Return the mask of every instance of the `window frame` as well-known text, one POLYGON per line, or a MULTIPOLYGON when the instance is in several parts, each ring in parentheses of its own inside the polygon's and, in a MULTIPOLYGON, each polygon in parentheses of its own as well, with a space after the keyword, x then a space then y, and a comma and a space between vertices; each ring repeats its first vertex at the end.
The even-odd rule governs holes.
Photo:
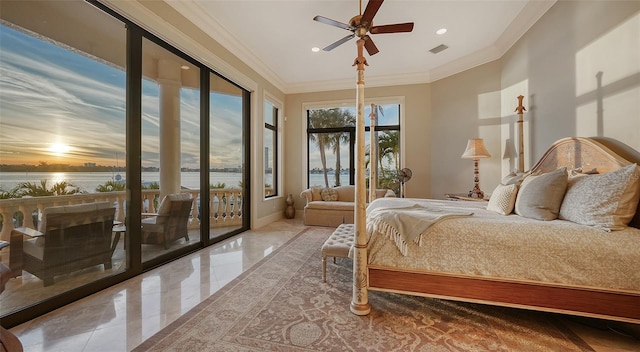
MULTIPOLYGON (((309 153, 310 149, 309 144, 309 133, 328 132, 347 132, 352 133, 351 145, 355 145, 355 131, 356 127, 348 127, 323 129, 310 129, 308 125, 309 110, 339 108, 349 108, 356 107, 356 102, 354 98, 348 100, 343 100, 316 102, 307 102, 302 104, 302 134, 307 140, 303 142, 305 150, 302 156, 302 164, 306 168, 301 177, 301 183, 308 188, 310 187, 309 174, 309 153)), ((399 161, 398 165, 399 169, 403 168, 405 157, 404 158, 405 145, 404 130, 402 127, 405 123, 405 96, 390 96, 386 97, 377 97, 365 99, 364 106, 372 104, 381 105, 399 105, 399 125, 386 125, 382 127, 376 128, 376 131, 388 131, 397 130, 399 133, 399 161)), ((355 184, 355 150, 350 150, 352 157, 349 162, 350 164, 350 185, 355 184)), ((369 133, 371 126, 365 126, 365 133, 369 133)), ((364 119, 369 119, 366 115, 364 119)))
POLYGON ((267 164, 267 158, 266 153, 262 152, 262 175, 263 175, 261 183, 263 192, 263 198, 268 199, 282 196, 281 191, 282 187, 282 174, 283 176, 281 161, 283 158, 282 134, 283 116, 283 106, 282 102, 269 93, 265 91, 263 95, 263 115, 262 113, 263 131, 262 150, 264 151, 266 146, 264 138, 264 132, 268 130, 274 133, 273 145, 274 149, 272 167, 272 183, 273 193, 265 196, 264 191, 266 188, 265 175, 265 171, 267 164), (272 125, 267 122, 265 118, 266 114, 265 109, 267 104, 270 104, 273 109, 273 120, 276 125, 272 125))

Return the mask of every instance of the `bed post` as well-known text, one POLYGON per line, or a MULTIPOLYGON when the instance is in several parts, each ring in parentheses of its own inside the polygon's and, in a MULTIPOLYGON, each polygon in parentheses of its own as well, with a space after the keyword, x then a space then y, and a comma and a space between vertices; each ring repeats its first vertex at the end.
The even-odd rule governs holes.
POLYGON ((376 193, 378 181, 377 170, 378 167, 377 162, 377 153, 378 151, 376 133, 375 129, 377 122, 377 104, 370 104, 371 108, 370 119, 370 144, 369 165, 370 169, 369 184, 369 197, 368 202, 371 202, 376 199, 376 193))
POLYGON ((524 142, 523 138, 524 134, 523 127, 523 114, 526 110, 523 104, 523 100, 524 96, 522 95, 517 96, 518 101, 518 105, 515 110, 519 116, 517 121, 518 125, 518 141, 519 145, 518 152, 518 172, 524 172, 524 142))
POLYGON ((358 55, 354 62, 353 66, 357 66, 357 85, 356 104, 357 108, 356 129, 355 190, 354 220, 355 220, 353 271, 352 300, 350 306, 351 312, 357 315, 367 315, 370 311, 370 306, 368 302, 368 296, 367 287, 368 283, 367 266, 366 229, 366 197, 365 162, 364 157, 365 153, 364 138, 365 134, 364 121, 364 66, 368 65, 363 55, 364 39, 358 39, 357 44, 358 55))

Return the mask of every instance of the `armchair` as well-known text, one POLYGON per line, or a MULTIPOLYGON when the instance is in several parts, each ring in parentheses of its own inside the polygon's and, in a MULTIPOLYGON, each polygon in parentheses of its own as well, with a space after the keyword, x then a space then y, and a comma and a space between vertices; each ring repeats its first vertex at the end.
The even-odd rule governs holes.
POLYGON ((44 286, 53 285, 55 276, 102 264, 106 270, 111 268, 111 241, 113 222, 115 214, 115 207, 108 202, 97 202, 84 204, 48 207, 44 209, 40 231, 23 227, 12 230, 10 241, 10 265, 13 276, 21 276, 23 270, 31 273, 44 281, 44 286))
POLYGON ((193 203, 191 195, 187 193, 181 193, 179 194, 170 194, 164 197, 158 209, 158 213, 143 213, 144 216, 151 216, 142 220, 142 244, 163 244, 167 250, 170 243, 180 238, 184 238, 188 242, 189 240, 187 227, 193 203))

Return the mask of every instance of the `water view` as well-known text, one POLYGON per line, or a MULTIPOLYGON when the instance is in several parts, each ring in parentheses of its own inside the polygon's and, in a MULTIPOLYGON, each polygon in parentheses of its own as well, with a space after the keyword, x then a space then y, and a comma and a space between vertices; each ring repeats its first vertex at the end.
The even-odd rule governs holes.
MULTIPOLYGON (((7 191, 15 187, 20 183, 27 182, 39 184, 43 180, 47 180, 47 185, 51 186, 56 183, 64 181, 68 182, 86 192, 94 192, 97 186, 111 180, 116 180, 119 174, 123 181, 125 175, 111 172, 0 172, 0 189, 7 191)), ((225 188, 240 188, 240 183, 242 179, 242 173, 224 172, 210 172, 210 185, 225 184, 225 188)), ((181 172, 181 186, 191 189, 199 189, 199 172, 181 172)), ((142 172, 142 179, 143 183, 147 184, 159 181, 159 172, 142 172)), ((310 174, 310 185, 324 185, 324 176, 321 174, 310 174)), ((341 184, 345 185, 349 184, 349 174, 341 174, 341 184)), ((268 173, 266 183, 272 186, 271 179, 271 175, 268 173)), ((334 180, 334 174, 329 175, 330 185, 334 180)))

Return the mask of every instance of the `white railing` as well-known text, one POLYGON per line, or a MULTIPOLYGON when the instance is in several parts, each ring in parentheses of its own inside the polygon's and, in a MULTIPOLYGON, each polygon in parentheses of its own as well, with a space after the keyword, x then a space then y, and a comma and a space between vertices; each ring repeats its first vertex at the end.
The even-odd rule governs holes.
MULTIPOLYGON (((114 191, 83 194, 78 194, 58 196, 28 197, 0 200, 0 215, 2 215, 2 228, 0 232, 0 240, 9 241, 11 231, 17 226, 22 226, 37 229, 41 215, 45 208, 54 206, 79 204, 103 201, 113 202, 116 207, 116 220, 124 223, 125 217, 124 207, 126 196, 126 191, 114 191)), ((243 198, 241 189, 210 189, 210 211, 209 216, 211 228, 221 227, 242 224, 242 204, 243 198)), ((143 208, 140 212, 156 212, 160 202, 160 190, 154 189, 150 190, 142 190, 142 196, 143 208)), ((193 229, 200 227, 200 190, 186 190, 182 193, 190 193, 193 198, 192 211, 188 226, 193 229)))

